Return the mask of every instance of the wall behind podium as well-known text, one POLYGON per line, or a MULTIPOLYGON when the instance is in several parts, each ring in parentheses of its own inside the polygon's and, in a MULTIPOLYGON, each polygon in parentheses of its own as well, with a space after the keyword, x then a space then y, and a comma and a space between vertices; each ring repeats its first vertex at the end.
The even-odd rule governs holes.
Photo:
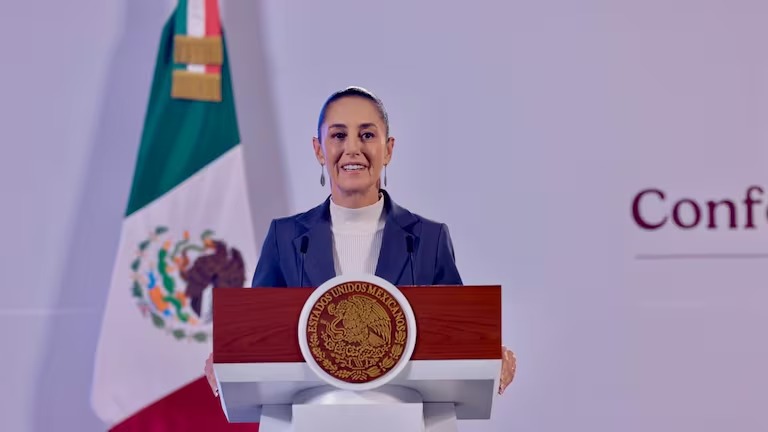
POLYGON ((465 423, 462 430, 531 431, 758 431, 768 429, 763 410, 768 345, 762 342, 768 325, 768 293, 764 275, 768 248, 767 195, 752 191, 754 228, 747 228, 745 193, 751 184, 766 188, 768 96, 768 5, 759 2, 661 1, 414 2, 401 0, 367 4, 342 0, 266 2, 276 100, 285 147, 293 208, 299 210, 320 201, 327 193, 317 184, 318 168, 308 146, 319 104, 330 91, 353 83, 376 90, 387 105, 397 143, 388 176, 391 195, 408 208, 449 224, 455 244, 458 264, 467 283, 501 283, 504 287, 504 340, 519 353, 518 380, 498 402, 491 425, 465 423), (633 218, 633 199, 649 187, 663 191, 665 199, 646 193, 638 210, 649 223, 667 222, 657 229, 646 229, 633 218), (730 226, 728 203, 716 207, 714 227, 709 226, 708 201, 728 200, 734 205, 735 227, 730 226))
MULTIPOLYGON (((394 160, 388 169, 389 191, 402 206, 449 225, 465 282, 504 286, 504 341, 519 354, 518 378, 497 402, 492 422, 461 424, 462 431, 768 431, 764 408, 768 358, 768 293, 765 280, 768 225, 768 122, 768 5, 750 1, 653 0, 640 2, 569 1, 440 3, 397 0, 373 3, 333 0, 222 0, 241 126, 245 137, 256 233, 260 242, 270 219, 305 210, 326 198, 311 147, 319 107, 331 91, 352 84, 368 87, 385 99, 397 141, 394 160)), ((14 2, 0 14, 0 36, 10 42, 8 62, 0 74, 0 152, 0 220, 3 230, 0 326, 2 384, 0 429, 9 431, 104 430, 90 411, 88 396, 94 350, 140 132, 160 29, 174 1, 133 0, 113 3, 77 0, 70 2, 14 2)))

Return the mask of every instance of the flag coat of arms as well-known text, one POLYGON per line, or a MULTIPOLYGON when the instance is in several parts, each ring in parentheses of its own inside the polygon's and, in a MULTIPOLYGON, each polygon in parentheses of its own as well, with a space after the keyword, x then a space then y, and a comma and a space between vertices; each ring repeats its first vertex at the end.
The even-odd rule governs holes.
POLYGON ((146 117, 97 348, 91 400, 95 413, 115 431, 164 430, 255 430, 256 425, 228 425, 220 405, 203 378, 204 363, 212 349, 211 297, 213 288, 248 286, 258 255, 253 236, 243 159, 225 43, 221 29, 217 0, 180 0, 162 33, 146 117))

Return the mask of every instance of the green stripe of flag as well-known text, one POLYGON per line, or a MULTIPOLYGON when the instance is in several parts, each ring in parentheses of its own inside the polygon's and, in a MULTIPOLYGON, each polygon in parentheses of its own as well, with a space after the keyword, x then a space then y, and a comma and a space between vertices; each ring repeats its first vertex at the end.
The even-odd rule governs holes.
POLYGON ((222 66, 222 101, 218 103, 172 99, 171 92, 173 61, 173 39, 180 14, 186 22, 186 0, 181 0, 174 16, 169 19, 163 30, 143 132, 126 215, 129 216, 172 189, 238 144, 240 139, 236 116, 226 45, 222 32, 224 62, 222 66))
POLYGON ((175 14, 175 34, 187 35, 188 32, 187 27, 187 18, 188 0, 178 0, 177 8, 175 14))
MULTIPOLYGON (((182 35, 186 36, 188 32, 187 14, 188 4, 188 0, 178 0, 176 11, 174 15, 174 29, 173 33, 177 35, 182 35)), ((174 64, 174 69, 187 69, 187 64, 174 64)))

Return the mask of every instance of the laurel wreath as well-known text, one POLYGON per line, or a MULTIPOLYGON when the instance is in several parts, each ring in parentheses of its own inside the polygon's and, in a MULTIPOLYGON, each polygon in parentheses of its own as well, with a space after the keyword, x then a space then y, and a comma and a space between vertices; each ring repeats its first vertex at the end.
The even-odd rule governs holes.
MULTIPOLYGON (((162 226, 157 226, 150 236, 139 244, 139 249, 137 256, 131 264, 131 268, 133 272, 134 278, 132 286, 132 295, 137 301, 139 305, 144 304, 148 306, 148 303, 145 297, 144 291, 138 281, 139 276, 138 271, 141 265, 141 261, 144 253, 151 243, 157 240, 157 237, 167 232, 169 228, 162 226)), ((171 334, 177 340, 189 339, 199 342, 205 342, 209 339, 209 334, 203 331, 193 332, 188 332, 183 329, 178 328, 174 329, 167 325, 166 321, 159 315, 148 307, 147 308, 148 312, 151 316, 152 324, 159 329, 164 329, 171 334)))
MULTIPOLYGON (((309 337, 309 347, 315 359, 322 367, 326 372, 335 377, 343 380, 362 381, 379 377, 387 370, 393 367, 403 352, 406 338, 406 331, 397 331, 395 334, 395 340, 386 356, 375 365, 363 370, 345 370, 341 369, 328 358, 320 346, 320 339, 316 333, 311 333, 309 337)), ((341 363, 346 364, 346 359, 334 354, 330 355, 335 358, 341 363)), ((327 345, 329 337, 325 333, 322 336, 327 345)))

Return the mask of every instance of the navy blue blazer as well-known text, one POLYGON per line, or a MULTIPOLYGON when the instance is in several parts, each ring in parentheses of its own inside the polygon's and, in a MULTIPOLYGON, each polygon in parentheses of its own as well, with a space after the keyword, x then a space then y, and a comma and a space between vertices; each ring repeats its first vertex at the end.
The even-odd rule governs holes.
MULTIPOLYGON (((417 215, 394 203, 386 191, 382 190, 386 215, 381 248, 375 274, 395 285, 462 285, 462 280, 456 265, 452 241, 446 225, 417 215), (411 271, 407 243, 407 236, 413 237, 413 272, 411 271)), ((302 283, 301 272, 302 267, 301 252, 302 237, 307 237, 303 266, 304 270, 303 285, 315 288, 336 275, 334 269, 329 197, 324 203, 306 212, 272 221, 264 242, 252 282, 252 287, 298 287, 302 283)))

